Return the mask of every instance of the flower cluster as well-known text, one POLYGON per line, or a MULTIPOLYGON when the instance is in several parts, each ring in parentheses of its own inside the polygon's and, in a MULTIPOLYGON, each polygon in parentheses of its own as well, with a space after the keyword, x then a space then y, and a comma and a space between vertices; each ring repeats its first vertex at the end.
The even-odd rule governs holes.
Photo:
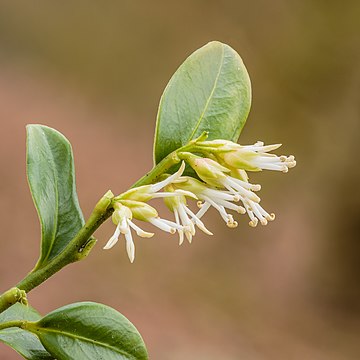
POLYGON ((185 237, 190 243, 195 233, 197 228, 209 235, 213 235, 206 227, 201 219, 210 207, 215 208, 229 228, 235 228, 238 224, 233 215, 228 212, 233 211, 240 214, 247 214, 250 220, 249 225, 255 227, 259 222, 263 225, 274 220, 275 215, 266 211, 260 204, 260 197, 256 194, 262 187, 257 184, 250 184, 246 171, 276 170, 285 173, 297 164, 293 156, 278 156, 269 152, 280 148, 280 144, 266 146, 263 142, 258 142, 253 145, 243 146, 230 141, 222 140, 197 142, 195 152, 178 152, 178 157, 183 160, 178 171, 161 181, 151 185, 145 185, 131 189, 115 198, 112 219, 116 227, 115 232, 104 248, 109 249, 115 245, 122 233, 125 237, 127 253, 132 263, 135 257, 135 248, 132 235, 132 229, 139 237, 151 237, 155 234, 143 230, 132 221, 135 219, 147 222, 164 231, 173 234, 177 232, 179 236, 179 244, 183 243, 185 237), (155 198, 163 198, 165 203, 174 216, 174 221, 160 218, 156 209, 146 202, 155 198), (197 178, 183 175, 186 163, 195 171, 197 178), (199 209, 196 213, 191 210, 187 203, 188 199, 196 200, 199 209))

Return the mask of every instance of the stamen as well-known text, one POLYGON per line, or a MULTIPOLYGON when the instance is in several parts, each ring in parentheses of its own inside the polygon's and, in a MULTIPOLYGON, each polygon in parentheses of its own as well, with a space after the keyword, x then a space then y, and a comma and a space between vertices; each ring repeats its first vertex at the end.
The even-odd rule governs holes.
POLYGON ((209 235, 213 235, 213 233, 212 233, 207 229, 202 221, 187 207, 185 207, 185 211, 192 217, 192 219, 199 228, 201 230, 205 233, 209 235))
POLYGON ((240 196, 241 195, 246 198, 252 200, 256 202, 260 202, 260 198, 254 193, 249 190, 244 189, 241 185, 242 184, 237 183, 236 179, 231 177, 227 177, 224 183, 224 186, 230 191, 231 188, 236 194, 236 190, 240 196))
POLYGON ((157 192, 163 188, 164 187, 179 179, 183 172, 185 168, 185 163, 186 162, 182 161, 181 165, 178 171, 166 179, 162 181, 152 185, 151 190, 153 193, 157 192))
POLYGON ((241 214, 245 214, 246 212, 245 208, 241 206, 237 205, 225 200, 219 199, 217 199, 217 203, 224 206, 224 207, 235 211, 241 214))
POLYGON ((233 196, 233 194, 229 194, 223 191, 212 189, 209 188, 205 190, 204 189, 203 194, 212 198, 219 198, 230 201, 234 201, 236 202, 240 200, 240 199, 239 195, 235 193, 233 196))
POLYGON ((209 204, 211 203, 205 202, 197 213, 196 215, 199 220, 206 212, 210 207, 211 205, 209 204))
POLYGON ((251 221, 250 220, 249 225, 252 227, 256 227, 258 223, 258 219, 254 216, 254 214, 251 209, 249 205, 250 204, 244 204, 247 212, 249 216, 251 221))
POLYGON ((264 217, 259 210, 260 204, 259 207, 256 205, 259 205, 255 203, 251 203, 251 208, 254 213, 259 220, 262 225, 267 225, 268 222, 267 221, 264 217))
POLYGON ((212 205, 218 211, 225 222, 227 223, 229 222, 229 218, 232 218, 232 216, 228 214, 225 210, 225 208, 221 205, 217 204, 216 202, 211 199, 207 197, 204 197, 204 199, 212 205))
POLYGON ((236 220, 235 222, 232 215, 228 215, 229 219, 228 217, 227 226, 230 228, 235 228, 239 225, 238 224, 236 220))

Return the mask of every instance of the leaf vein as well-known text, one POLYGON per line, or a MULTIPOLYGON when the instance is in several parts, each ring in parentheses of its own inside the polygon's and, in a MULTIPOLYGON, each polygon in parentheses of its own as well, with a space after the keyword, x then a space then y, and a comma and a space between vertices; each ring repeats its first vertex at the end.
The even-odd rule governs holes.
POLYGON ((203 111, 201 114, 199 119, 195 127, 188 140, 186 141, 189 142, 193 138, 200 125, 203 118, 209 106, 211 100, 216 89, 216 88, 220 75, 224 63, 224 59, 225 51, 224 46, 222 46, 222 55, 219 67, 214 83, 213 87, 207 100, 203 111))

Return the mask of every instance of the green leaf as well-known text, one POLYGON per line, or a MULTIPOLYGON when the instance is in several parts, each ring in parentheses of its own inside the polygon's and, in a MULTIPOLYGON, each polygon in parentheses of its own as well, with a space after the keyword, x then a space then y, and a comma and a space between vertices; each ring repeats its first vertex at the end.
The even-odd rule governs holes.
MULTIPOLYGON (((31 360, 49 360, 54 359, 44 348, 39 340, 34 334, 18 328, 9 328, 0 330, 0 341, 11 347, 26 359, 31 360)), ((33 308, 17 303, 0 314, 0 323, 15 320, 22 320, 37 321, 42 317, 33 308)))
POLYGON ((45 348, 58 360, 100 359, 113 360, 146 360, 148 357, 145 345, 140 335, 137 330, 125 317, 115 310, 105 305, 89 302, 82 302, 69 305, 56 310, 52 312, 31 326, 29 330, 37 334, 45 348))
POLYGON ((27 175, 30 188, 35 205, 40 219, 42 235, 41 248, 41 254, 35 269, 40 268, 44 266, 61 252, 81 228, 85 222, 78 202, 75 183, 75 176, 73 156, 71 146, 68 140, 59 132, 51 128, 41 125, 27 125, 27 175))
POLYGON ((197 137, 204 131, 209 131, 209 140, 222 139, 237 141, 249 113, 251 104, 251 86, 249 76, 240 56, 228 45, 215 41, 207 44, 190 55, 174 74, 165 89, 160 101, 155 134, 154 149, 154 159, 157 164, 168 154, 197 137))

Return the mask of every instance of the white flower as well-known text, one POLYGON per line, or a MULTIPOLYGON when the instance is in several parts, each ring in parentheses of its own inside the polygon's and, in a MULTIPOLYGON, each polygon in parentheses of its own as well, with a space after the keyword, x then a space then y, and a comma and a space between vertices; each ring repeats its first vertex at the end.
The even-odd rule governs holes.
POLYGON ((198 198, 191 192, 178 189, 175 189, 173 185, 170 185, 165 189, 170 192, 177 192, 181 191, 185 195, 179 196, 166 198, 164 199, 165 203, 170 210, 174 213, 176 223, 183 228, 178 230, 179 236, 179 245, 183 244, 184 238, 184 234, 190 243, 192 242, 192 238, 195 234, 195 225, 201 230, 205 233, 209 235, 213 235, 205 226, 198 216, 193 213, 188 207, 186 201, 186 195, 196 199, 198 198))
POLYGON ((139 220, 148 222, 166 232, 173 234, 177 231, 183 231, 184 229, 182 225, 159 217, 156 209, 146 203, 132 200, 122 200, 114 204, 114 212, 112 216, 113 221, 117 226, 114 233, 105 246, 104 249, 111 249, 118 241, 120 234, 125 234, 126 248, 128 256, 131 262, 133 262, 135 257, 135 247, 132 235, 131 229, 135 230, 138 236, 146 238, 151 238, 154 234, 143 230, 135 224, 132 220, 134 218, 139 220))
POLYGON ((239 168, 250 171, 271 170, 286 172, 291 168, 296 166, 296 162, 294 156, 278 156, 274 154, 270 154, 268 153, 279 148, 281 144, 266 145, 262 142, 258 141, 253 145, 242 146, 234 142, 222 140, 216 140, 214 141, 206 141, 199 144, 206 149, 213 149, 214 154, 231 167, 235 168, 239 168))
POLYGON ((117 226, 115 231, 113 235, 104 247, 104 249, 109 249, 113 247, 118 241, 120 234, 124 234, 126 241, 126 248, 128 256, 131 262, 133 262, 135 257, 135 247, 132 236, 131 228, 136 232, 138 236, 148 238, 152 237, 155 234, 144 231, 132 222, 132 212, 129 208, 125 206, 120 203, 115 203, 114 208, 114 212, 112 216, 112 220, 117 226))
POLYGON ((191 242, 197 227, 208 235, 213 235, 205 226, 201 219, 210 207, 215 208, 229 227, 234 228, 238 226, 237 222, 229 211, 234 211, 240 214, 247 213, 250 219, 249 225, 254 227, 260 222, 263 226, 276 217, 273 213, 269 214, 260 204, 260 197, 255 193, 261 189, 260 185, 250 183, 246 171, 272 170, 286 172, 297 164, 293 156, 279 156, 268 153, 282 146, 278 144, 265 146, 263 142, 258 142, 253 145, 244 146, 225 140, 197 142, 194 151, 207 157, 201 157, 190 152, 178 152, 177 155, 183 160, 177 172, 154 184, 137 187, 129 190, 113 199, 114 212, 112 218, 116 226, 116 230, 105 246, 104 249, 110 249, 117 243, 120 235, 124 234, 126 242, 126 248, 130 261, 133 262, 135 257, 135 247, 132 235, 132 229, 141 237, 150 238, 155 234, 143 230, 133 222, 133 218, 138 220, 147 222, 164 231, 173 234, 178 232, 180 246, 183 242, 185 237, 191 242), (175 221, 160 218, 156 209, 146 202, 156 198, 163 198, 168 208, 174 213, 175 221), (198 180, 193 177, 182 176, 185 168, 185 161, 191 166, 202 181, 198 180), (197 199, 199 210, 196 214, 187 206, 187 198, 197 199))

